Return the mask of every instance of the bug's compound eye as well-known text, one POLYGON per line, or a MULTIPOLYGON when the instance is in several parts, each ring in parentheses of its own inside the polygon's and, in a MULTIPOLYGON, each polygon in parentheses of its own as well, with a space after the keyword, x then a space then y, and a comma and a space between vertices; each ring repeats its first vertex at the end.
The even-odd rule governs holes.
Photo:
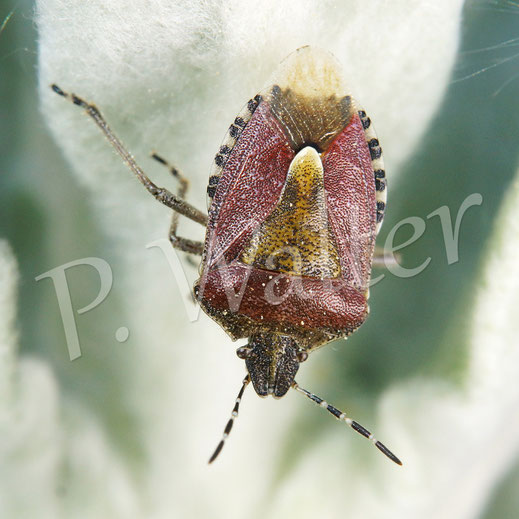
POLYGON ((308 353, 305 351, 301 350, 296 353, 296 357, 299 363, 301 363, 307 360, 308 356, 308 353))
POLYGON ((241 346, 243 347, 239 347, 236 351, 237 356, 241 359, 246 359, 250 354, 252 350, 253 349, 247 346, 241 346))

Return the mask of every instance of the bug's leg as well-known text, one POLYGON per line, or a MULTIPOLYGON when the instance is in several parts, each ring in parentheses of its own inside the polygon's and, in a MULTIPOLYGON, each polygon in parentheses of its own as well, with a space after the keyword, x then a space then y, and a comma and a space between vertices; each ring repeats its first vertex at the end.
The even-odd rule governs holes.
POLYGON ((376 439, 372 433, 371 433, 361 425, 345 415, 343 412, 335 408, 319 397, 308 391, 298 386, 298 385, 295 381, 292 385, 293 388, 301 393, 321 407, 324 408, 340 421, 343 421, 357 432, 369 440, 384 454, 391 460, 397 464, 402 466, 402 463, 386 446, 376 439))
MULTIPOLYGON (((169 238, 172 246, 182 251, 198 255, 202 255, 204 246, 203 242, 196 241, 181 237, 177 235, 177 230, 179 218, 179 212, 174 211, 172 215, 169 233, 169 238)), ((180 183, 177 192, 177 197, 181 200, 185 200, 186 194, 189 187, 189 181, 180 171, 170 164, 164 158, 153 152, 151 155, 153 159, 167 167, 172 175, 180 183)))
POLYGON ((379 247, 375 247, 372 263, 373 267, 379 268, 383 268, 388 266, 394 266, 398 265, 400 259, 400 255, 395 253, 387 253, 383 249, 379 247))
POLYGON ((222 438, 208 462, 210 464, 218 457, 231 430, 235 419, 238 415, 239 406, 245 389, 250 381, 250 376, 251 375, 247 374, 243 381, 242 386, 238 395, 236 399, 234 407, 230 418, 224 430, 223 436, 222 438))
POLYGON ((74 94, 67 93, 54 84, 50 86, 54 92, 69 100, 80 107, 85 109, 86 113, 91 117, 117 152, 148 191, 159 201, 168 207, 192 220, 205 226, 207 223, 207 216, 203 213, 166 189, 158 187, 152 182, 138 165, 133 157, 125 148, 120 140, 116 137, 95 105, 88 103, 74 94))

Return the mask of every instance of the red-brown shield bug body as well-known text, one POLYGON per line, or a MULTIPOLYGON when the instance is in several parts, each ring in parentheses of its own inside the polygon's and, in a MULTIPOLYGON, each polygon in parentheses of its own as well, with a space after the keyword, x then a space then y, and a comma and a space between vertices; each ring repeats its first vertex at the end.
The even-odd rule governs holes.
MULTIPOLYGON (((206 313, 221 325, 233 339, 248 338, 248 344, 237 349, 237 355, 245 361, 247 372, 223 437, 209 462, 218 456, 231 429, 245 388, 251 381, 257 395, 281 397, 292 387, 306 396, 370 440, 395 463, 401 464, 400 460, 362 426, 317 396, 299 387, 295 380, 300 363, 306 360, 310 352, 332 340, 350 335, 364 322, 368 314, 368 290, 376 236, 384 215, 386 196, 386 182, 380 147, 369 118, 352 97, 344 84, 337 62, 329 53, 304 46, 289 56, 280 66, 269 86, 249 101, 234 121, 215 159, 208 186, 208 217, 184 201, 188 181, 175 169, 170 170, 181 181, 177 195, 153 184, 111 131, 97 108, 53 85, 54 91, 86 109, 135 174, 154 197, 174 210, 170 238, 173 247, 202 256, 199 278, 194 287, 195 296, 206 313), (178 213, 207 226, 205 244, 177 236, 178 213)), ((168 165, 161 157, 153 155, 158 161, 168 165)))

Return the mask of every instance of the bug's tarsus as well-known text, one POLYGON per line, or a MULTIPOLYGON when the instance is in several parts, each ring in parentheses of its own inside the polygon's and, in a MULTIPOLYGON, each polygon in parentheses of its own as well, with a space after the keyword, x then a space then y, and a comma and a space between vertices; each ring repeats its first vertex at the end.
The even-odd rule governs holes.
POLYGON ((180 188, 182 191, 182 195, 178 195, 184 197, 185 197, 187 190, 189 186, 189 180, 174 166, 168 161, 154 151, 150 154, 152 158, 161 164, 167 167, 172 175, 177 178, 181 186, 180 188))
MULTIPOLYGON (((179 220, 179 213, 173 210, 170 226, 169 235, 169 239, 173 247, 185 252, 197 255, 202 255, 204 246, 203 242, 192 240, 178 236, 177 231, 179 220)), ((177 197, 184 202, 189 186, 189 181, 178 169, 173 166, 164 158, 153 151, 150 156, 158 162, 168 168, 173 177, 175 177, 179 183, 179 186, 177 192, 177 197)))
POLYGON ((250 382, 250 376, 248 373, 242 382, 242 386, 238 395, 236 399, 234 407, 231 416, 226 425, 223 435, 222 439, 219 443, 214 452, 210 458, 208 463, 211 464, 218 456, 223 448, 226 439, 230 433, 235 419, 238 415, 239 407, 245 389, 250 382))
POLYGON ((64 96, 62 97, 67 97, 64 91, 59 87, 56 84, 52 84, 51 87, 53 91, 59 95, 64 96))
POLYGON ((169 163, 166 159, 159 155, 155 151, 150 154, 152 158, 161 164, 167 167, 173 177, 177 179, 179 183, 179 188, 177 192, 177 196, 183 200, 185 199, 190 183, 186 176, 181 173, 178 169, 169 163))
POLYGON ((138 165, 133 157, 126 149, 122 143, 115 135, 110 128, 101 113, 95 105, 87 102, 76 95, 64 91, 57 84, 52 84, 51 87, 54 92, 75 104, 85 109, 86 113, 91 117, 117 152, 148 191, 159 201, 173 210, 200 224, 205 226, 207 223, 207 216, 203 213, 166 189, 158 187, 152 182, 138 165))
POLYGON ((401 460, 397 457, 383 444, 375 438, 373 434, 361 425, 345 415, 343 412, 332 406, 316 395, 302 388, 295 382, 291 385, 294 389, 301 393, 321 407, 325 408, 329 412, 336 418, 341 421, 343 421, 360 434, 371 441, 377 448, 391 460, 398 465, 402 465, 401 460))

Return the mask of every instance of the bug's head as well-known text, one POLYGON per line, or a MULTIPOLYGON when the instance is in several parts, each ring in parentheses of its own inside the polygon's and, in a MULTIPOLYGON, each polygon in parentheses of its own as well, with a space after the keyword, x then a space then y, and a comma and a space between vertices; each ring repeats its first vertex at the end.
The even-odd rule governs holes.
POLYGON ((282 397, 290 387, 301 393, 327 411, 339 420, 343 421, 357 432, 369 440, 383 453, 396 464, 401 465, 402 463, 387 447, 375 438, 373 434, 357 422, 351 419, 343 412, 328 403, 316 395, 300 387, 294 379, 299 367, 299 364, 307 359, 308 353, 300 347, 295 339, 289 336, 273 333, 267 334, 255 334, 251 336, 248 345, 238 348, 237 353, 239 357, 245 360, 248 373, 244 379, 240 390, 236 399, 232 413, 225 427, 223 436, 209 460, 211 464, 219 455, 238 415, 240 404, 247 385, 252 381, 256 393, 260 396, 266 396, 271 394, 276 398, 282 397))
POLYGON ((298 346, 296 340, 288 336, 277 334, 256 334, 251 337, 247 346, 239 347, 236 354, 244 360, 256 393, 260 396, 272 395, 276 398, 282 397, 292 385, 300 363, 307 359, 308 354, 298 346))

